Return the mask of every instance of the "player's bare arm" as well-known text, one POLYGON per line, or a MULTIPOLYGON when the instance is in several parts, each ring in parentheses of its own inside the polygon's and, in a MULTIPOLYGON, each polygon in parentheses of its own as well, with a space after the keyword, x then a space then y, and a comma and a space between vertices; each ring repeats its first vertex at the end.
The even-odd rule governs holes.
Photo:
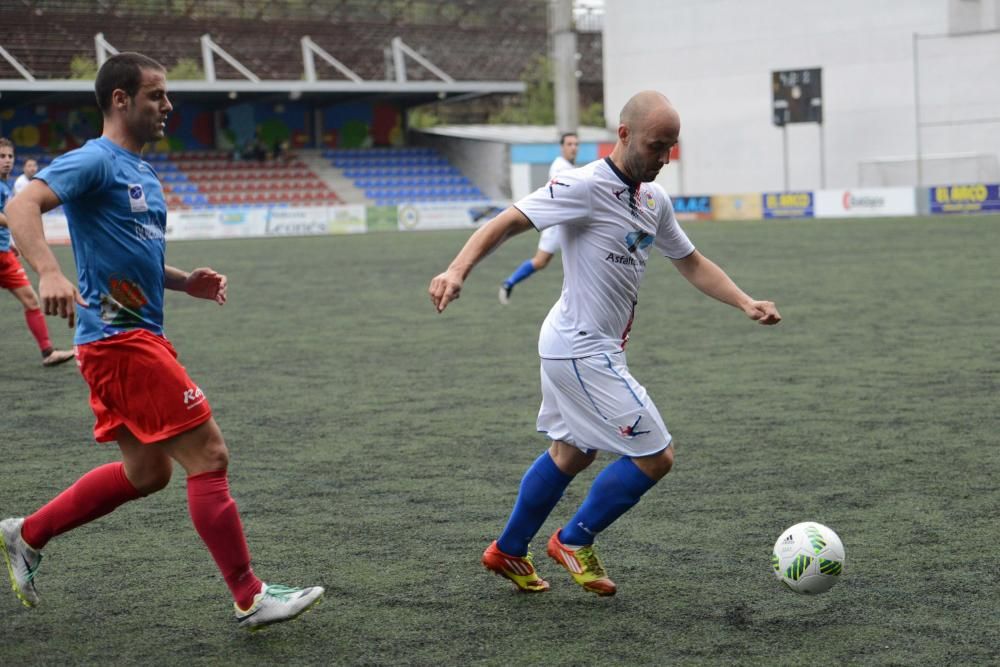
POLYGON ((8 225, 21 254, 39 275, 39 295, 45 315, 58 315, 67 320, 71 329, 75 324, 75 304, 87 306, 76 287, 62 272, 57 260, 46 242, 41 214, 59 206, 60 200, 44 181, 33 180, 18 196, 12 199, 5 209, 8 225))
POLYGON ((175 267, 165 265, 165 287, 172 290, 185 292, 194 297, 212 300, 222 306, 226 301, 227 295, 227 277, 209 268, 197 268, 189 273, 175 267))
POLYGON ((693 285, 708 296, 740 309, 750 318, 764 325, 774 325, 782 320, 774 302, 755 300, 740 289, 720 267, 696 250, 690 255, 681 260, 671 260, 680 273, 693 285))
POLYGON ((433 304, 439 313, 445 309, 448 303, 458 298, 464 281, 475 265, 510 237, 532 228, 530 220, 515 207, 509 207, 476 231, 451 263, 446 271, 435 277, 430 283, 429 292, 433 304))

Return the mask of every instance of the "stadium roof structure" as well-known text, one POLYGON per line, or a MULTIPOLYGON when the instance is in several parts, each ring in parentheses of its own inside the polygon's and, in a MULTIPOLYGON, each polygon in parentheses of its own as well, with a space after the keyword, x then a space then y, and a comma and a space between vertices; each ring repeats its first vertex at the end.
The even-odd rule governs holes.
MULTIPOLYGON (((559 130, 553 125, 521 125, 501 124, 481 125, 471 124, 469 125, 446 125, 419 129, 420 132, 448 137, 514 144, 551 143, 559 139, 559 130)), ((597 143, 614 142, 617 138, 615 131, 605 128, 584 126, 577 129, 577 135, 582 142, 597 143)))
MULTIPOLYGON (((170 80, 169 91, 174 101, 194 101, 223 107, 238 103, 257 102, 302 101, 329 105, 359 101, 394 103, 405 107, 447 100, 456 101, 494 94, 522 94, 526 87, 522 81, 457 81, 397 37, 392 40, 391 51, 396 79, 365 80, 320 47, 307 36, 300 39, 303 62, 303 78, 295 80, 261 79, 206 35, 201 36, 202 63, 207 77, 200 80, 170 80), (317 56, 345 75, 345 79, 330 80, 317 78, 315 63, 317 56), (215 76, 216 56, 243 78, 221 80, 215 76), (410 80, 407 75, 408 57, 432 75, 431 79, 410 80)), ((93 81, 73 79, 37 79, 0 45, 0 56, 22 76, 17 79, 0 79, 0 109, 21 105, 36 105, 57 101, 63 104, 93 104, 93 81)), ((119 51, 99 33, 95 37, 98 64, 119 51)))
MULTIPOLYGON (((520 82, 460 81, 447 82, 339 81, 318 81, 314 82, 269 80, 256 82, 235 80, 213 81, 171 80, 168 87, 172 101, 197 101, 222 107, 238 103, 292 101, 299 100, 333 105, 346 102, 375 101, 412 106, 443 100, 457 101, 492 94, 515 94, 524 92, 526 86, 520 82)), ((0 108, 53 103, 94 105, 94 82, 85 80, 50 80, 33 81, 4 79, 0 81, 0 108)))

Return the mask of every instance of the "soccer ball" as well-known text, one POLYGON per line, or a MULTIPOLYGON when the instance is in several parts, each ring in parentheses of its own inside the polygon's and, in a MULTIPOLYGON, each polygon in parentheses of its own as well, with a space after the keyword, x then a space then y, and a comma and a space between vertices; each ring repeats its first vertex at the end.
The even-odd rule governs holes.
POLYGON ((771 558, 772 568, 776 577, 794 592, 802 594, 819 594, 827 591, 837 582, 842 572, 845 561, 845 552, 842 542, 835 532, 827 526, 813 522, 805 522, 796 524, 785 530, 775 543, 771 558))

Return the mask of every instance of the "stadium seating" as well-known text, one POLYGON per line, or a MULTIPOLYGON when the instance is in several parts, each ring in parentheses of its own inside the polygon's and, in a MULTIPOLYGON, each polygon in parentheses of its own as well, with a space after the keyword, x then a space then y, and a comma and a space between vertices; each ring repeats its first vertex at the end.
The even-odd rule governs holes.
POLYGON ((431 149, 414 147, 390 149, 328 149, 323 152, 323 156, 361 191, 370 202, 376 205, 394 205, 403 203, 437 201, 473 201, 486 199, 482 192, 444 158, 431 149))
POLYGON ((225 207, 233 206, 318 205, 342 203, 341 199, 315 174, 302 161, 233 161, 228 153, 218 151, 182 151, 168 154, 151 154, 146 156, 161 177, 168 206, 173 209, 225 207))
MULTIPOLYGON (((152 164, 161 179, 168 207, 173 210, 235 206, 320 205, 346 203, 326 183, 301 160, 234 161, 228 152, 204 150, 146 154, 144 158, 152 164)), ((464 174, 431 148, 331 149, 322 150, 322 157, 364 194, 366 204, 391 205, 414 202, 453 201, 478 201, 488 199, 464 174)), ((50 155, 19 152, 13 173, 21 173, 25 159, 35 158, 43 168, 54 158, 50 155)))

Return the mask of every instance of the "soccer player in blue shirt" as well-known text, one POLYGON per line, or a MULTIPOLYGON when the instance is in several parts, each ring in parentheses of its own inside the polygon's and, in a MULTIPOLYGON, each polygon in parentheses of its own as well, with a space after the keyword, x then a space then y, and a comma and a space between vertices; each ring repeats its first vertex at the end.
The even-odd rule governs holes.
POLYGON ((254 574, 237 506, 230 494, 227 474, 228 449, 202 390, 191 380, 162 331, 164 288, 225 304, 227 277, 205 267, 188 272, 164 264, 166 204, 157 174, 139 155, 145 143, 162 139, 171 104, 167 95, 165 71, 157 62, 138 53, 122 53, 107 60, 98 73, 94 88, 104 117, 103 136, 54 160, 13 202, 8 213, 10 226, 24 256, 40 275, 39 290, 46 313, 77 321, 75 340, 79 367, 91 390, 90 404, 97 418, 94 431, 97 442, 117 441, 123 460, 95 468, 31 516, 0 521, 0 544, 15 593, 29 608, 38 602, 36 579, 42 549, 50 539, 108 513, 124 503, 163 489, 171 478, 174 460, 186 470, 190 517, 230 589, 240 625, 252 629, 297 617, 321 599, 323 587, 300 589, 262 583, 254 574), (67 212, 80 289, 65 277, 44 238, 40 214, 62 204, 67 212))
POLYGON ((12 245, 6 217, 3 212, 12 194, 7 182, 14 163, 14 144, 8 139, 0 137, 0 288, 9 290, 21 303, 24 309, 24 315, 29 330, 35 339, 41 353, 43 366, 49 367, 65 363, 74 357, 73 352, 68 350, 57 350, 53 348, 44 316, 39 306, 38 299, 17 256, 17 249, 12 245))

